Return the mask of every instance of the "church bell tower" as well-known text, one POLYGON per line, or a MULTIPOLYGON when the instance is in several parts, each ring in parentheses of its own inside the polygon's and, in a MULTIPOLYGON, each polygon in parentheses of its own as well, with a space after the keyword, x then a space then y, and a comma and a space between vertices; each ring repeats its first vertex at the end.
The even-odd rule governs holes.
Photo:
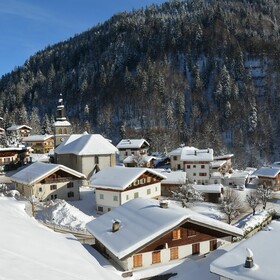
POLYGON ((56 115, 56 120, 53 125, 54 135, 54 144, 55 148, 64 141, 69 138, 69 137, 71 133, 71 123, 68 121, 67 121, 65 113, 65 108, 63 102, 62 94, 60 94, 60 99, 59 97, 56 115))

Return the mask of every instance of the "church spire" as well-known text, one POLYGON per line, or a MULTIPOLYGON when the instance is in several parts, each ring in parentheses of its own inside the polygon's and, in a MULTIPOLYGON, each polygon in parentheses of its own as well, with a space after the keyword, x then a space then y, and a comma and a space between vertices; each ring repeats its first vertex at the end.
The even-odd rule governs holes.
POLYGON ((60 143, 61 143, 67 139, 68 139, 71 133, 71 125, 67 120, 65 112, 65 108, 63 102, 62 94, 60 94, 60 97, 58 101, 56 116, 56 119, 53 125, 54 131, 54 143, 56 148, 60 143))

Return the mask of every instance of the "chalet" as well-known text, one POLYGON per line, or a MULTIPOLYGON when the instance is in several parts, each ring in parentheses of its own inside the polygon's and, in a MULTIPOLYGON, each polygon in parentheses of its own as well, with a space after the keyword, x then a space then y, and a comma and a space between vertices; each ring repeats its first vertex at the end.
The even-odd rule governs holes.
POLYGON ((128 156, 145 156, 148 154, 149 144, 145 139, 123 139, 117 144, 116 148, 117 147, 119 151, 119 159, 121 162, 128 156))
POLYGON ((198 258, 221 246, 231 243, 233 236, 242 236, 244 232, 240 229, 222 222, 194 212, 189 209, 179 207, 178 205, 151 199, 138 198, 129 201, 122 205, 88 223, 86 226, 88 230, 96 239, 96 247, 99 251, 121 267, 125 271, 132 271, 137 269, 146 268, 158 264, 165 264, 179 260, 188 257, 198 258))
POLYGON ((170 166, 172 170, 183 170, 183 164, 181 160, 181 155, 183 148, 184 147, 180 147, 176 149, 171 151, 172 152, 168 153, 168 157, 170 158, 170 166))
POLYGON ((249 181, 249 173, 248 171, 238 170, 234 170, 230 173, 228 173, 224 176, 222 181, 224 185, 229 186, 245 186, 249 181))
POLYGON ((84 174, 88 180, 94 173, 107 167, 116 166, 116 154, 118 150, 115 146, 111 144, 109 140, 104 138, 101 134, 89 134, 85 133, 83 134, 72 134, 68 139, 64 141, 54 150, 55 158, 55 162, 66 166, 84 174))
MULTIPOLYGON (((224 154, 226 155, 216 156, 214 158, 214 162, 218 162, 221 163, 218 169, 220 170, 218 171, 222 173, 222 174, 226 173, 231 172, 232 168, 232 159, 234 155, 235 154, 224 154)), ((212 164, 212 169, 214 166, 212 162, 212 164)))
POLYGON ((3 148, 0 148, 0 163, 1 171, 11 170, 16 168, 30 161, 30 158, 31 148, 20 145, 19 146, 3 148))
POLYGON ((7 136, 18 136, 22 138, 25 137, 29 136, 31 132, 32 128, 26 125, 12 125, 6 129, 7 136))
POLYGON ((156 158, 152 156, 144 155, 145 156, 140 156, 130 155, 132 156, 128 156, 123 160, 123 164, 127 167, 143 167, 154 168, 154 162, 156 158))
POLYGON ((157 172, 153 169, 143 168, 131 168, 115 166, 113 167, 104 169, 93 175, 90 181, 90 186, 95 187, 95 192, 97 213, 102 213, 110 211, 115 208, 132 199, 139 197, 153 198, 158 199, 161 195, 161 181, 167 177, 157 172))
POLYGON ((54 136, 52 135, 30 135, 30 136, 23 138, 23 140, 27 145, 33 149, 34 153, 35 153, 43 154, 51 152, 49 151, 54 148, 54 136))
POLYGON ((40 162, 36 162, 16 173, 10 177, 11 181, 16 183, 16 188, 23 196, 28 197, 32 197, 33 195, 40 201, 46 201, 55 199, 76 200, 80 200, 79 189, 82 181, 86 176, 76 171, 62 165, 45 163, 40 162))
POLYGON ((267 167, 261 167, 261 168, 257 170, 252 174, 258 177, 259 183, 261 185, 267 186, 271 187, 274 191, 276 191, 280 190, 280 170, 279 168, 267 167))
POLYGON ((172 191, 180 189, 178 188, 186 183, 186 178, 187 180, 186 172, 179 170, 173 171, 169 169, 155 169, 167 178, 161 181, 161 195, 167 197, 171 197, 172 195, 172 191))
POLYGON ((280 243, 278 241, 280 233, 280 221, 272 221, 270 225, 249 238, 242 241, 234 247, 213 261, 210 265, 210 271, 215 274, 218 275, 220 280, 240 280, 238 279, 254 280, 258 279, 265 280, 278 280, 279 278, 280 243))

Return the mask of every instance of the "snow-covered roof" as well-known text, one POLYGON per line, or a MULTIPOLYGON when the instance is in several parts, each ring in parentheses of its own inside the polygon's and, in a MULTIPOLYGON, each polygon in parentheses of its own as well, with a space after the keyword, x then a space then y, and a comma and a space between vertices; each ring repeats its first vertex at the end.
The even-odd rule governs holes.
POLYGON ((66 120, 58 120, 53 123, 53 127, 57 127, 56 126, 60 127, 60 126, 64 127, 65 126, 66 127, 71 126, 70 122, 66 120))
POLYGON ((10 179, 13 181, 24 184, 33 184, 40 181, 48 176, 53 173, 59 170, 62 170, 70 174, 79 178, 85 178, 85 175, 63 165, 47 163, 40 162, 38 161, 23 169, 11 176, 10 179))
POLYGON ((120 206, 88 223, 86 226, 89 232, 98 240, 110 251, 116 256, 121 259, 144 247, 157 238, 183 223, 187 221, 198 224, 235 236, 243 236, 243 230, 225 223, 194 212, 189 209, 179 207, 177 204, 169 203, 169 208, 161 208, 159 205, 159 201, 151 199, 138 198, 128 201, 128 202, 120 206), (112 221, 119 220, 121 224, 120 230, 112 233, 112 221))
POLYGON ((256 280, 279 280, 279 269, 280 247, 279 239, 280 231, 280 221, 272 221, 269 226, 249 238, 242 241, 231 250, 215 260, 211 263, 210 268, 211 272, 222 276, 228 279, 238 280, 241 279, 247 280, 251 279, 256 280), (252 251, 253 255, 254 266, 251 268, 245 268, 244 265, 247 254, 247 247, 252 251))
POLYGON ((143 156, 137 157, 139 156, 130 155, 132 156, 127 156, 123 161, 123 163, 133 163, 138 160, 139 160, 140 163, 147 163, 154 159, 157 159, 153 156, 143 156))
POLYGON ((165 179, 166 177, 153 169, 148 168, 128 167, 115 166, 113 167, 107 167, 96 173, 91 177, 89 183, 92 187, 110 189, 115 189, 122 190, 126 189, 129 185, 143 174, 147 172, 160 178, 165 179))
POLYGON ((168 153, 168 156, 180 156, 182 152, 182 147, 179 147, 175 149, 168 153))
POLYGON ((213 167, 215 169, 220 167, 227 163, 227 161, 225 160, 219 160, 211 162, 212 169, 213 167))
POLYGON ((242 170, 234 170, 233 173, 229 174, 227 174, 224 176, 232 179, 238 179, 236 178, 242 179, 246 179, 249 175, 250 174, 246 171, 242 170))
POLYGON ((274 178, 279 174, 280 170, 280 169, 276 168, 268 167, 261 167, 261 168, 255 171, 252 175, 264 177, 267 177, 274 178))
POLYGON ((201 150, 194 147, 187 146, 182 148, 181 159, 181 161, 213 161, 213 149, 205 149, 201 150))
POLYGON ((8 131, 14 131, 24 128, 31 130, 32 130, 32 128, 26 125, 13 125, 7 128, 8 131))
POLYGON ((117 148, 120 149, 140 149, 143 145, 148 146, 149 146, 149 143, 144 139, 123 139, 117 144, 117 148))
POLYGON ((280 162, 278 161, 273 163, 272 162, 271 167, 275 168, 279 168, 280 170, 280 162))
POLYGON ((66 235, 54 232, 38 223, 34 218, 30 218, 24 210, 25 204, 14 199, 0 196, 0 218, 1 222, 0 241, 0 257, 1 279, 18 280, 28 280, 32 279, 49 280, 70 280, 87 279, 112 280, 123 279, 119 276, 115 272, 104 269, 98 262, 73 235, 66 235))
POLYGON ((64 154, 87 155, 103 155, 114 154, 119 151, 115 146, 110 143, 110 141, 99 134, 72 134, 68 139, 60 144, 55 150, 55 154, 64 154))
POLYGON ((53 135, 48 135, 44 134, 46 135, 31 135, 27 137, 25 137, 24 136, 23 141, 27 142, 31 141, 29 142, 36 141, 44 141, 53 137, 53 135))
POLYGON ((216 184, 202 185, 198 185, 194 184, 193 187, 197 190, 204 193, 221 193, 221 189, 222 191, 223 185, 221 184, 216 184))
POLYGON ((211 178, 213 179, 217 178, 215 179, 220 178, 222 177, 222 174, 219 172, 212 172, 211 174, 211 178))
POLYGON ((169 170, 171 169, 157 169, 162 175, 166 176, 166 179, 165 179, 160 183, 165 184, 179 184, 177 185, 185 184, 186 182, 186 176, 187 176, 185 171, 180 170, 174 171, 169 170))
POLYGON ((235 154, 226 154, 224 155, 216 156, 215 155, 214 160, 223 160, 232 158, 234 155, 235 154))

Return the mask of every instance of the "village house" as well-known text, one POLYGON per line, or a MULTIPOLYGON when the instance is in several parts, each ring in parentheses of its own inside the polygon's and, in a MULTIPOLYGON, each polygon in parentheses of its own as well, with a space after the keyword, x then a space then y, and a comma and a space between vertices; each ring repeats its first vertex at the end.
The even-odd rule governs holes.
POLYGON ((31 149, 30 147, 26 147, 22 145, 17 146, 4 148, 0 148, 0 167, 1 171, 5 171, 14 169, 29 162, 30 162, 30 157, 31 149))
POLYGON ((49 153, 54 147, 54 136, 52 135, 30 135, 30 136, 23 138, 23 142, 25 142, 27 146, 28 146, 32 148, 34 153, 45 154, 45 153, 49 153))
POLYGON ((84 174, 88 180, 94 173, 107 167, 116 166, 116 154, 118 150, 110 141, 99 134, 91 134, 85 133, 83 134, 72 134, 68 139, 64 141, 54 150, 54 154, 55 162, 66 166, 84 174))
POLYGON ((6 129, 6 132, 7 136, 17 136, 21 138, 29 136, 31 132, 32 128, 26 125, 12 125, 6 129))
POLYGON ((80 200, 79 188, 82 184, 82 181, 86 176, 74 170, 59 164, 52 164, 48 163, 36 162, 16 173, 10 177, 11 181, 16 184, 16 189, 24 196, 30 198, 34 196, 40 201, 46 201, 55 199, 74 200, 80 200))
POLYGON ((127 167, 143 167, 154 168, 154 162, 156 158, 153 156, 143 155, 145 156, 130 155, 132 156, 128 156, 123 160, 123 164, 127 167))
POLYGON ((280 233, 280 221, 272 221, 270 225, 255 234, 251 237, 242 241, 230 250, 215 260, 210 264, 210 271, 215 274, 218 275, 220 280, 240 280, 238 279, 254 280, 258 279, 265 280, 278 280, 279 278, 280 243, 278 241, 280 233))
POLYGON ((202 185, 194 184, 193 186, 195 190, 196 190, 202 193, 205 201, 214 203, 218 203, 221 201, 223 192, 224 192, 224 186, 221 184, 214 184, 202 185))
POLYGON ((258 177, 258 181, 259 185, 262 185, 266 187, 271 187, 272 189, 272 190, 276 191, 280 190, 280 170, 279 168, 267 167, 261 167, 261 168, 257 170, 252 174, 258 177))
POLYGON ((233 236, 242 236, 244 232, 240 229, 222 222, 194 212, 189 209, 180 207, 174 203, 168 203, 165 201, 159 201, 151 199, 138 198, 132 200, 93 220, 86 225, 89 232, 95 237, 97 250, 117 264, 125 271, 132 271, 138 269, 147 268, 157 264, 167 264, 188 257, 197 258, 206 254, 225 244, 231 244, 233 236))
POLYGON ((232 170, 232 159, 234 155, 235 154, 224 154, 226 155, 214 156, 214 160, 212 164, 212 168, 214 169, 217 167, 218 170, 214 170, 217 171, 218 171, 223 174, 228 173, 230 173, 232 170))
POLYGON ((119 151, 119 158, 120 162, 123 162, 126 157, 131 156, 146 156, 148 155, 149 143, 144 139, 123 139, 117 144, 116 148, 117 147, 119 151))
POLYGON ((95 188, 95 193, 97 213, 103 213, 108 212, 128 201, 135 198, 140 197, 159 199, 161 195, 161 181, 166 178, 166 177, 153 169, 143 168, 131 168, 117 166, 104 169, 92 176, 89 185, 95 188))
POLYGON ((172 191, 180 190, 179 189, 179 187, 185 184, 186 184, 186 178, 187 180, 186 172, 185 172, 181 170, 172 171, 171 169, 156 169, 156 170, 166 177, 166 178, 161 181, 161 195, 167 197, 171 197, 172 195, 172 191))

